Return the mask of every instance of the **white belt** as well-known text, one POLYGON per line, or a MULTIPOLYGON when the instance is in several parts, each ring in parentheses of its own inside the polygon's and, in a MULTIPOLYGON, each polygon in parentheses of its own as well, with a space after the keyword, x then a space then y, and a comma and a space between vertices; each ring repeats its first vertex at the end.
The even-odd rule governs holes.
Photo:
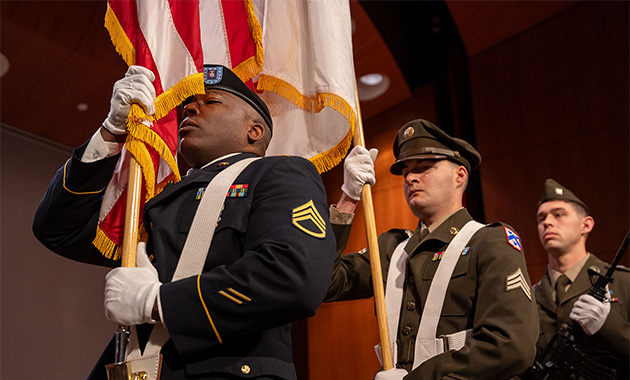
POLYGON ((464 347, 466 343, 470 338, 472 334, 472 329, 467 329, 469 330, 464 330, 454 333, 440 336, 439 338, 435 339, 435 349, 436 355, 450 350, 458 350, 464 347))

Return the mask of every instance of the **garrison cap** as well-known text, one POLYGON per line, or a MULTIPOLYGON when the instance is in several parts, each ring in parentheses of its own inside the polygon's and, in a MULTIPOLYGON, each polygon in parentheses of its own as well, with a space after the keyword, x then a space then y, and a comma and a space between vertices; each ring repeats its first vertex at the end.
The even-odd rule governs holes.
POLYGON ((225 66, 212 64, 214 65, 204 65, 204 86, 206 91, 211 90, 220 90, 225 91, 237 96, 245 101, 260 114, 270 129, 272 131, 272 119, 268 107, 260 97, 242 82, 240 78, 225 66))
POLYGON ((585 203, 580 200, 575 194, 565 187, 560 184, 556 181, 552 179, 547 179, 544 184, 543 193, 538 205, 539 206, 544 203, 548 201, 560 200, 563 201, 577 204, 584 208, 588 215, 590 214, 589 210, 585 203))
POLYGON ((469 173, 478 167, 481 162, 481 157, 478 151, 467 142, 461 139, 451 137, 436 126, 430 122, 422 119, 418 119, 409 122, 402 127, 398 132, 394 141, 393 149, 396 160, 390 168, 391 173, 397 175, 401 175, 404 161, 417 159, 421 160, 428 159, 447 159, 461 165, 465 166, 469 173))

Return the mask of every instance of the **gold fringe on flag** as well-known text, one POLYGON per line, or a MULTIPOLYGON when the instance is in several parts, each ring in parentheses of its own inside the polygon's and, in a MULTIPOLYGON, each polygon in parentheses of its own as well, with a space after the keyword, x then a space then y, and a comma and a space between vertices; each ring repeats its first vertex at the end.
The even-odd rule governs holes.
POLYGON ((232 70, 244 83, 256 76, 261 71, 261 67, 259 67, 256 61, 256 57, 251 57, 244 61, 232 70))
POLYGON ((129 39, 119 22, 115 14, 108 3, 105 18, 104 26, 109 32, 111 39, 116 51, 120 54, 128 66, 134 65, 136 61, 136 52, 135 48, 129 39))
POLYGON ((102 229, 98 225, 96 235, 92 243, 101 253, 104 257, 113 260, 119 260, 121 257, 121 253, 122 249, 119 247, 112 241, 109 238, 102 229))
POLYGON ((252 0, 245 0, 245 4, 249 29, 255 46, 255 55, 242 62, 236 67, 231 70, 244 82, 246 82, 259 74, 263 67, 264 61, 264 51, 262 39, 262 28, 255 15, 254 6, 252 0))
POLYGON ((159 119, 167 115, 172 109, 176 107, 189 97, 198 94, 204 94, 205 92, 203 77, 203 73, 194 73, 182 79, 176 84, 169 89, 165 91, 156 98, 155 105, 155 113, 154 118, 159 119))
POLYGON ((335 94, 329 93, 320 93, 313 97, 309 97, 302 94, 294 87, 288 83, 278 78, 264 75, 260 75, 257 84, 257 90, 270 91, 279 95, 286 99, 298 107, 312 113, 320 112, 324 107, 331 107, 345 118, 350 125, 350 129, 346 136, 334 147, 309 159, 317 168, 320 173, 327 171, 339 164, 352 144, 352 137, 354 136, 356 116, 351 106, 341 97, 335 94))
MULTIPOLYGON (((122 247, 115 244, 105 233, 98 225, 96 235, 92 243, 101 253, 105 257, 112 260, 120 260, 122 253, 122 247)), ((138 241, 142 241, 145 240, 146 231, 144 225, 140 225, 138 233, 138 241)))

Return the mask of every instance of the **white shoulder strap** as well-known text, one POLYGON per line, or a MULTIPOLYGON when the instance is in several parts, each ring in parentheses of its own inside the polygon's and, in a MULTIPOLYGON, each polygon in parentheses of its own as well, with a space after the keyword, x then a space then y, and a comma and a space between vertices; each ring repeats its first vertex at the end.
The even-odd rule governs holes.
POLYGON ((423 310, 415 346, 415 351, 413 368, 418 367, 422 363, 437 354, 436 349, 436 336, 437 328, 442 309, 447 288, 455 266, 465 246, 473 235, 485 225, 472 220, 463 227, 451 242, 442 257, 432 281, 423 310))
MULTIPOLYGON (((385 295, 386 311, 390 338, 391 350, 394 358, 397 358, 397 347, 396 340, 400 316, 400 312, 403 294, 408 254, 404 249, 409 240, 409 237, 398 245, 392 255, 387 275, 387 281, 385 295)), ((376 350, 382 365, 382 354, 379 346, 376 350)))
MULTIPOLYGON (((261 157, 240 160, 218 174, 207 186, 194 217, 189 233, 173 277, 172 281, 200 274, 203 268, 212 240, 214 232, 228 192, 230 187, 240 173, 251 163, 261 157)), ((132 331, 132 339, 130 345, 130 350, 127 360, 131 360, 141 357, 159 354, 163 345, 168 341, 169 337, 167 330, 162 323, 158 323, 154 327, 143 354, 142 355, 137 341, 135 327, 132 331)))
POLYGON ((218 223, 219 216, 224 206, 225 199, 230 187, 241 172, 252 162, 260 158, 260 157, 241 160, 233 164, 228 168, 219 173, 208 185, 204 193, 196 213, 172 280, 173 281, 192 276, 197 275, 202 271, 212 240, 215 229, 218 223))

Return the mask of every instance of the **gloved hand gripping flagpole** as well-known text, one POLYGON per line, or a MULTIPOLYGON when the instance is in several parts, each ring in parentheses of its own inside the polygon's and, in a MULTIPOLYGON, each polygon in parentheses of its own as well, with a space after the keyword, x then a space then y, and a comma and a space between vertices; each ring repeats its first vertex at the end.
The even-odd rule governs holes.
MULTIPOLYGON (((373 201, 371 189, 371 185, 365 184, 362 190, 361 198, 364 215, 371 270, 373 285, 375 307, 383 360, 383 369, 388 370, 394 368, 391 347, 385 302, 383 282, 380 257, 375 222, 373 201)), ((365 142, 359 100, 358 92, 355 84, 355 90, 357 114, 353 144, 365 147, 365 142)))

